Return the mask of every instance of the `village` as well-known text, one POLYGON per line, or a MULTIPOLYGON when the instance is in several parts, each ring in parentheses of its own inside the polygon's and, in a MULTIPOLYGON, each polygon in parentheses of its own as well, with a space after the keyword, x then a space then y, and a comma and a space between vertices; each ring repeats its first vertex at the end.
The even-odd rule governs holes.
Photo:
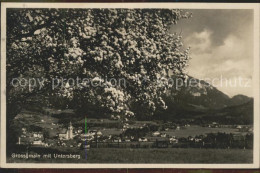
MULTIPOLYGON (((79 122, 72 123, 71 121, 68 123, 63 125, 56 123, 51 123, 52 128, 42 131, 31 131, 23 127, 21 130, 21 134, 18 138, 17 145, 25 145, 33 147, 60 148, 76 148, 80 149, 99 148, 151 148, 149 147, 162 148, 172 147, 181 148, 193 147, 206 148, 252 148, 253 144, 253 130, 252 126, 242 125, 222 125, 215 122, 208 124, 199 125, 183 124, 177 124, 170 122, 161 123, 149 121, 143 121, 127 122, 121 123, 115 116, 110 119, 88 119, 87 127, 78 124, 79 122)), ((40 123, 45 123, 42 119, 40 123)))

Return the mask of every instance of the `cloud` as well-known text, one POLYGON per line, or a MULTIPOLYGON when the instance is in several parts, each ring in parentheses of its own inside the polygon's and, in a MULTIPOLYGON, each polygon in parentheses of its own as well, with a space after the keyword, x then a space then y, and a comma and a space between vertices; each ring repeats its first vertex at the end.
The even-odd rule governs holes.
POLYGON ((189 44, 192 48, 194 53, 198 54, 199 53, 206 53, 211 51, 211 49, 208 49, 211 47, 211 43, 212 43, 210 38, 212 33, 211 31, 205 29, 201 32, 195 32, 190 36, 186 38, 185 42, 189 43, 189 44))
MULTIPOLYGON (((189 73, 188 74, 199 79, 212 78, 210 79, 218 78, 222 75, 224 78, 233 79, 240 77, 246 78, 252 81, 253 69, 253 39, 254 41, 253 32, 253 10, 249 9, 188 9, 186 10, 193 13, 192 18, 178 21, 177 25, 172 25, 171 32, 182 33, 184 45, 184 48, 191 47, 191 56, 190 65, 188 69, 189 73)), ((231 96, 235 94, 243 94, 252 96, 252 88, 244 87, 223 87, 218 89, 226 93, 231 96)))
POLYGON ((223 44, 228 35, 232 34, 239 38, 243 38, 244 41, 251 41, 253 34, 253 10, 247 9, 239 9, 241 10, 235 9, 194 9, 192 10, 186 9, 193 14, 193 17, 189 19, 181 20, 175 25, 170 29, 174 32, 180 33, 182 31, 183 35, 189 35, 194 32, 198 32, 199 33, 205 30, 212 31, 211 35, 212 45, 219 46, 223 44))
POLYGON ((253 64, 253 58, 252 49, 248 48, 247 43, 243 39, 231 34, 226 37, 221 45, 216 45, 212 44, 212 33, 214 32, 206 29, 201 32, 195 32, 183 41, 191 47, 191 52, 192 60, 190 61, 190 65, 188 69, 190 75, 200 79, 210 78, 212 79, 218 78, 219 83, 217 83, 219 89, 231 96, 235 94, 241 94, 252 95, 250 87, 246 87, 237 85, 236 87, 232 86, 220 86, 220 77, 233 81, 237 78, 242 77, 240 78, 251 80, 253 72, 251 68, 253 64))

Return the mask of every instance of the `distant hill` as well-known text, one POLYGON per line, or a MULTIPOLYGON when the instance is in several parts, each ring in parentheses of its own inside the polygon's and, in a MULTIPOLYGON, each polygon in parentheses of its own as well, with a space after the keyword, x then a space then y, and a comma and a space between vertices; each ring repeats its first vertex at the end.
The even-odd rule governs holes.
MULTIPOLYGON (((199 80, 195 78, 189 76, 185 83, 182 87, 180 87, 177 95, 175 95, 177 97, 175 97, 177 102, 181 102, 191 104, 202 106, 213 109, 217 109, 227 107, 229 104, 229 100, 230 100, 229 96, 228 96, 220 91, 219 90, 208 83, 202 80, 199 80)), ((168 96, 175 96, 171 94, 170 93, 176 93, 175 89, 176 87, 168 94, 168 96)))
POLYGON ((232 118, 237 120, 241 120, 247 124, 253 124, 253 108, 254 104, 253 99, 250 99, 248 102, 243 104, 229 107, 223 109, 219 111, 221 114, 227 116, 225 117, 230 117, 232 120, 232 118))
POLYGON ((231 106, 240 105, 248 102, 252 100, 253 99, 249 97, 244 95, 236 95, 232 97, 229 101, 229 106, 231 106))
POLYGON ((217 110, 212 110, 206 113, 203 117, 204 120, 209 121, 214 121, 218 122, 222 124, 253 124, 253 100, 250 100, 250 101, 241 105, 232 106, 217 110))
POLYGON ((168 107, 168 110, 158 110, 155 114, 154 118, 158 119, 167 120, 190 119, 200 119, 200 121, 205 122, 217 121, 223 124, 253 124, 253 98, 248 97, 243 95, 237 95, 231 98, 225 94, 203 80, 199 80, 189 76, 186 82, 183 86, 176 89, 176 87, 168 91, 164 98, 168 107))

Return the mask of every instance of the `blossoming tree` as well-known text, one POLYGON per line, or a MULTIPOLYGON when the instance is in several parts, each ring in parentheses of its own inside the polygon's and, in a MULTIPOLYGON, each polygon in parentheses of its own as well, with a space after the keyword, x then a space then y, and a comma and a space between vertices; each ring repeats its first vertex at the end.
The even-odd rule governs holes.
POLYGON ((145 109, 152 112, 159 106, 167 109, 161 96, 170 86, 167 79, 170 73, 180 77, 185 77, 185 68, 189 59, 188 50, 182 50, 181 36, 169 32, 172 25, 182 18, 188 18, 189 14, 181 10, 175 9, 14 9, 7 9, 7 16, 7 108, 10 114, 14 107, 22 103, 30 96, 41 93, 47 96, 53 95, 74 100, 79 108, 88 105, 94 106, 106 113, 111 115, 132 116, 136 113, 131 108, 132 103, 140 105, 145 109), (41 87, 28 83, 22 87, 14 87, 12 82, 13 78, 40 78, 45 82, 41 87), (77 77, 88 79, 88 83, 82 79, 77 85, 67 80, 59 81, 60 87, 53 88, 53 79, 58 78, 68 79, 77 77), (112 79, 116 81, 113 84, 112 79), (120 80, 125 82, 117 82, 120 80))

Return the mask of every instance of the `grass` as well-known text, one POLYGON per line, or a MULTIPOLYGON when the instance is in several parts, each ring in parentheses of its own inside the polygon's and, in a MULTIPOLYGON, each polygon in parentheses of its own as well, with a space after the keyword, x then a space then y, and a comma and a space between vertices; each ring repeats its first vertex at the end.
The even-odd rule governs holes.
POLYGON ((121 129, 111 128, 108 128, 100 130, 102 133, 102 134, 107 136, 110 135, 120 135, 123 131, 121 129))
POLYGON ((87 162, 94 163, 252 163, 253 154, 251 150, 242 150, 236 149, 238 150, 216 149, 195 149, 191 148, 187 149, 180 148, 160 149, 115 149, 91 149, 88 154, 87 162))
POLYGON ((253 163, 253 150, 231 149, 198 149, 190 148, 186 149, 182 148, 152 149, 154 148, 146 149, 132 149, 104 148, 100 148, 96 149, 92 148, 86 151, 82 150, 80 151, 81 159, 37 159, 39 160, 31 159, 16 159, 8 158, 8 162, 14 162, 18 163, 20 162, 33 163, 37 162, 42 163, 95 163, 203 163, 207 164, 212 163, 253 163), (87 159, 85 159, 85 152, 87 152, 87 159))
POLYGON ((192 125, 193 126, 188 127, 185 127, 185 129, 178 130, 174 130, 164 131, 163 132, 171 136, 182 137, 194 136, 199 135, 204 135, 210 133, 219 133, 217 132, 225 133, 229 133, 238 134, 236 133, 242 134, 242 132, 239 132, 237 129, 233 128, 214 128, 204 127, 192 125))

